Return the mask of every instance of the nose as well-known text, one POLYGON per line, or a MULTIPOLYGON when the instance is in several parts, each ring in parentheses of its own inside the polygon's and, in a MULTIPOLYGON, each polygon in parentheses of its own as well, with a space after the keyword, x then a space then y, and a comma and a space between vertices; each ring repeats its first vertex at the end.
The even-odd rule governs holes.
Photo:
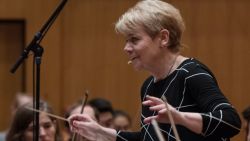
POLYGON ((132 44, 129 44, 128 42, 125 44, 124 51, 129 54, 131 53, 133 49, 131 45, 132 44))
POLYGON ((42 126, 39 131, 39 136, 41 137, 46 135, 46 132, 44 128, 42 126))

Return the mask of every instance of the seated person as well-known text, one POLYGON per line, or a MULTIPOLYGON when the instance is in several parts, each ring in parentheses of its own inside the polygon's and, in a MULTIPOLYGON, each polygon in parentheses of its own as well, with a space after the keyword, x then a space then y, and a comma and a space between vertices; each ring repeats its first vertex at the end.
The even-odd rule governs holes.
MULTIPOLYGON (((31 102, 32 102, 32 97, 27 94, 22 92, 20 92, 16 93, 16 94, 13 101, 11 105, 11 118, 13 118, 13 116, 14 116, 17 109, 23 105, 28 103, 31 102)), ((6 132, 9 129, 4 130, 6 131, 1 132, 0 133, 0 141, 5 141, 6 136, 6 132)))
POLYGON ((113 124, 112 126, 113 120, 113 109, 112 105, 108 100, 101 98, 95 98, 97 99, 93 99, 89 101, 89 105, 91 105, 91 106, 96 108, 98 110, 99 114, 99 124, 105 127, 113 128, 113 124))
POLYGON ((115 112, 114 110, 114 114, 113 123, 114 129, 118 130, 117 131, 121 130, 122 131, 130 131, 132 123, 130 116, 125 112, 120 110, 116 110, 115 112))
MULTIPOLYGON (((29 107, 32 108, 32 103, 28 103, 18 108, 13 118, 13 120, 10 128, 6 136, 6 141, 33 141, 33 130, 34 126, 33 123, 34 119, 33 112, 25 107, 29 107)), ((55 118, 51 117, 44 113, 40 113, 39 116, 39 141, 60 141, 61 139, 59 131, 58 124, 55 118)), ((53 114, 52 108, 45 102, 40 102, 40 110, 49 113, 53 114)))
POLYGON ((250 141, 250 130, 249 132, 250 124, 250 107, 247 107, 242 113, 244 120, 244 125, 246 133, 245 141, 250 141))

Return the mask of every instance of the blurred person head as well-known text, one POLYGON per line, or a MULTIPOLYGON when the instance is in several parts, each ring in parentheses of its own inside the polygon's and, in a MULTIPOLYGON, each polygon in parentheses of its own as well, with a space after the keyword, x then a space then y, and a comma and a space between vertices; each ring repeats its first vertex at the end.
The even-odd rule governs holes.
POLYGON ((15 96, 14 100, 11 106, 12 115, 14 116, 15 113, 18 108, 28 103, 32 103, 32 99, 33 101, 32 97, 27 94, 22 92, 18 92, 15 96))
POLYGON ((242 114, 244 119, 247 121, 249 121, 250 119, 250 107, 247 107, 247 108, 243 110, 242 114))
POLYGON ((120 130, 125 131, 129 131, 131 128, 132 123, 131 118, 126 112, 120 110, 116 110, 115 112, 114 110, 114 114, 113 123, 114 129, 118 130, 116 131, 120 130))
MULTIPOLYGON (((28 103, 18 108, 13 118, 13 120, 10 128, 8 132, 6 137, 6 141, 33 141, 33 131, 34 127, 33 122, 34 120, 33 111, 27 109, 26 107, 28 107, 32 108, 33 103, 28 103)), ((60 141, 60 132, 58 126, 58 124, 55 118, 51 117, 44 113, 40 113, 39 116, 39 141, 60 141)), ((40 102, 40 110, 49 113, 53 114, 52 108, 45 102, 43 101, 44 102, 40 102)))
MULTIPOLYGON (((32 97, 25 93, 21 92, 17 92, 11 104, 10 108, 11 114, 11 118, 9 119, 12 119, 14 117, 16 110, 20 107, 25 104, 33 102, 32 101, 32 97)), ((5 141, 6 135, 6 133, 8 129, 6 129, 6 130, 0 133, 0 141, 5 141)))
POLYGON ((89 101, 89 105, 91 105, 91 106, 96 108, 99 112, 99 124, 105 127, 113 127, 112 123, 113 121, 113 109, 112 105, 108 100, 101 98, 96 98, 94 99, 93 99, 89 101))
POLYGON ((250 126, 250 107, 247 107, 247 108, 243 110, 242 114, 244 119, 244 125, 243 126, 245 127, 246 135, 246 141, 249 141, 250 139, 250 128, 249 130, 250 126))

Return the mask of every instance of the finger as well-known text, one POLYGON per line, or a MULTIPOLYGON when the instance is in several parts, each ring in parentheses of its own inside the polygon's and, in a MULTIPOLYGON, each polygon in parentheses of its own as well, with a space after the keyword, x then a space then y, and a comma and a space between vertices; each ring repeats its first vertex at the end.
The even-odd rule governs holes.
POLYGON ((146 98, 148 100, 150 100, 156 104, 159 104, 164 103, 161 99, 156 97, 150 96, 147 95, 146 98))
POLYGON ((151 116, 149 117, 148 117, 144 119, 144 123, 148 124, 151 123, 152 120, 157 118, 157 116, 151 116))
POLYGON ((88 118, 84 116, 86 115, 81 114, 83 115, 79 114, 75 114, 77 115, 73 115, 68 118, 70 126, 73 126, 74 128, 74 126, 73 122, 76 121, 87 121, 88 119, 88 118))
POLYGON ((71 122, 76 120, 79 121, 92 121, 90 116, 86 114, 78 114, 74 115, 73 114, 70 118, 69 116, 69 121, 71 121, 71 122))
POLYGON ((73 126, 78 129, 80 128, 84 128, 85 126, 85 122, 81 121, 75 121, 77 120, 73 121, 73 126))
POLYGON ((159 109, 158 114, 166 114, 167 110, 166 108, 160 110, 159 109))
POLYGON ((84 118, 82 116, 77 114, 74 114, 72 115, 68 118, 69 122, 71 122, 75 120, 80 120, 84 118))
POLYGON ((160 104, 160 105, 153 106, 148 109, 155 111, 159 111, 166 108, 164 104, 160 104))
POLYGON ((71 127, 70 130, 71 128, 71 132, 75 133, 76 132, 79 130, 75 127, 71 127))
POLYGON ((153 101, 149 100, 146 100, 141 103, 145 106, 150 106, 155 105, 153 101))

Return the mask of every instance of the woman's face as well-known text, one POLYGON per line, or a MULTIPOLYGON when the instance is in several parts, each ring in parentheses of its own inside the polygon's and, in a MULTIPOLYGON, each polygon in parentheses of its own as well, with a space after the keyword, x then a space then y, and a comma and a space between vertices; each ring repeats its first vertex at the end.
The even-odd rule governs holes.
MULTIPOLYGON (((42 113, 39 116, 39 141, 55 141, 56 132, 56 128, 55 124, 46 114, 42 113)), ((34 122, 30 123, 27 129, 25 130, 24 135, 24 140, 27 141, 33 141, 33 131, 34 125, 33 127, 33 123, 34 122)))
POLYGON ((128 34, 130 35, 126 36, 126 44, 124 48, 124 50, 127 54, 135 69, 138 70, 144 69, 146 70, 150 70, 150 68, 152 68, 157 61, 158 56, 159 58, 160 48, 159 50, 161 41, 158 35, 156 37, 152 39, 144 30, 141 29, 136 31, 132 34, 128 34))

